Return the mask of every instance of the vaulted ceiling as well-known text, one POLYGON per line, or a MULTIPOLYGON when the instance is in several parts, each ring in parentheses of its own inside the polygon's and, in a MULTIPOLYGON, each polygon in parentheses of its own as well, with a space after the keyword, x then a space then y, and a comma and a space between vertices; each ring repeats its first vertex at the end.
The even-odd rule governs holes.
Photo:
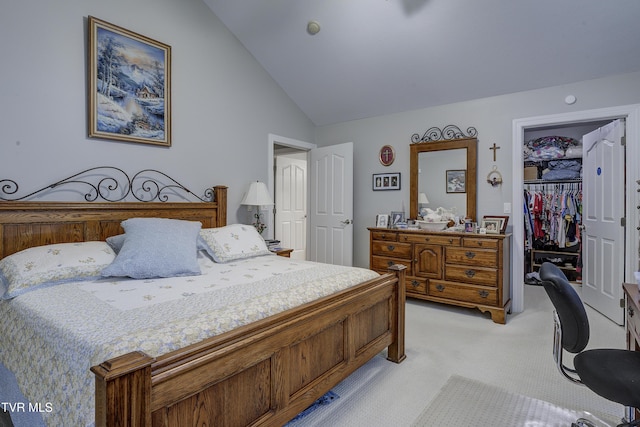
POLYGON ((310 119, 318 126, 551 86, 631 72, 640 71, 640 0, 290 0, 203 0, 310 119), (321 30, 313 36, 307 32, 308 21, 317 21, 321 30))

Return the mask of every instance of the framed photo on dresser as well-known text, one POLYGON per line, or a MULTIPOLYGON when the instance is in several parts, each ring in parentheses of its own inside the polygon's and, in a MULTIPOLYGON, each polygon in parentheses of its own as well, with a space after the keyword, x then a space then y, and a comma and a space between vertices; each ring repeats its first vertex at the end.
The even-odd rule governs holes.
POLYGON ((481 227, 486 229, 486 232, 490 234, 504 234, 506 230, 509 218, 508 216, 483 216, 482 223, 481 227))
POLYGON ((381 228, 387 228, 389 224, 389 215, 387 214, 380 214, 376 215, 376 227, 381 228))

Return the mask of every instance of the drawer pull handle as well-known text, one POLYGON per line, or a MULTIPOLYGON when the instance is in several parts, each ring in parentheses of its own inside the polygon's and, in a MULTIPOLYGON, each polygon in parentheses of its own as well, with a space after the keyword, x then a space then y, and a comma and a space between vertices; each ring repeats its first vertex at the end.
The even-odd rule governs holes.
POLYGON ((453 243, 453 239, 449 239, 449 243, 452 244, 453 243))
POLYGON ((394 264, 394 262, 390 260, 388 260, 387 263, 389 267, 393 266, 394 264))
POLYGON ((429 237, 425 237, 424 241, 425 240, 427 242, 431 241, 430 240, 430 238, 429 237))
POLYGON ((416 280, 412 280, 411 285, 416 288, 420 286, 420 282, 416 280))
POLYGON ((443 292, 445 290, 445 286, 444 286, 440 284, 436 285, 436 290, 440 291, 438 292, 443 292))
POLYGON ((381 234, 381 239, 385 239, 386 238, 386 234, 381 234))
POLYGON ((483 244, 483 242, 478 242, 478 246, 482 246, 483 244))
POLYGON ((465 254, 466 257, 470 259, 473 259, 476 255, 477 254, 471 251, 467 251, 465 254))
POLYGON ((389 251, 393 251, 395 250, 395 246, 393 245, 388 245, 387 247, 389 251))
POLYGON ((474 277, 476 273, 474 270, 466 270, 465 273, 466 276, 470 278, 474 277))
POLYGON ((478 291, 479 296, 482 298, 487 298, 489 296, 489 292, 484 290, 480 290, 482 291, 478 291))

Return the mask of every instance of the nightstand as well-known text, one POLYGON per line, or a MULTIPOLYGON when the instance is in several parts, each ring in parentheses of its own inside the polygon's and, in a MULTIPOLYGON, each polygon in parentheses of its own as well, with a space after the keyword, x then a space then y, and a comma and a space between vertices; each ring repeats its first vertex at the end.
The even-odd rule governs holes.
POLYGON ((281 248, 280 249, 274 250, 272 251, 279 256, 286 257, 290 257, 291 252, 293 252, 293 249, 281 248))

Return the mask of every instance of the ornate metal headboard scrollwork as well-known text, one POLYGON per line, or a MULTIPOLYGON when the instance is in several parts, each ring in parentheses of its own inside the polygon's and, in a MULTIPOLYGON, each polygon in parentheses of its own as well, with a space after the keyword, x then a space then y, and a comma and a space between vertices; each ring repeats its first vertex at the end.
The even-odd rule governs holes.
POLYGON ((183 200, 210 202, 214 201, 214 193, 212 189, 208 188, 202 196, 198 196, 186 187, 165 173, 152 169, 145 169, 138 172, 131 177, 120 168, 109 166, 100 166, 85 170, 24 195, 19 195, 19 187, 17 182, 11 179, 0 179, 0 200, 9 201, 21 201, 45 195, 47 192, 63 189, 83 193, 84 200, 90 202, 98 201, 117 202, 124 201, 130 195, 138 201, 143 202, 168 202, 171 195, 183 200))
POLYGON ((442 129, 435 127, 430 128, 421 136, 417 132, 411 136, 411 141, 413 144, 418 143, 451 140, 465 138, 473 138, 477 137, 477 131, 475 127, 468 127, 466 133, 457 126, 455 125, 447 125, 442 129))

